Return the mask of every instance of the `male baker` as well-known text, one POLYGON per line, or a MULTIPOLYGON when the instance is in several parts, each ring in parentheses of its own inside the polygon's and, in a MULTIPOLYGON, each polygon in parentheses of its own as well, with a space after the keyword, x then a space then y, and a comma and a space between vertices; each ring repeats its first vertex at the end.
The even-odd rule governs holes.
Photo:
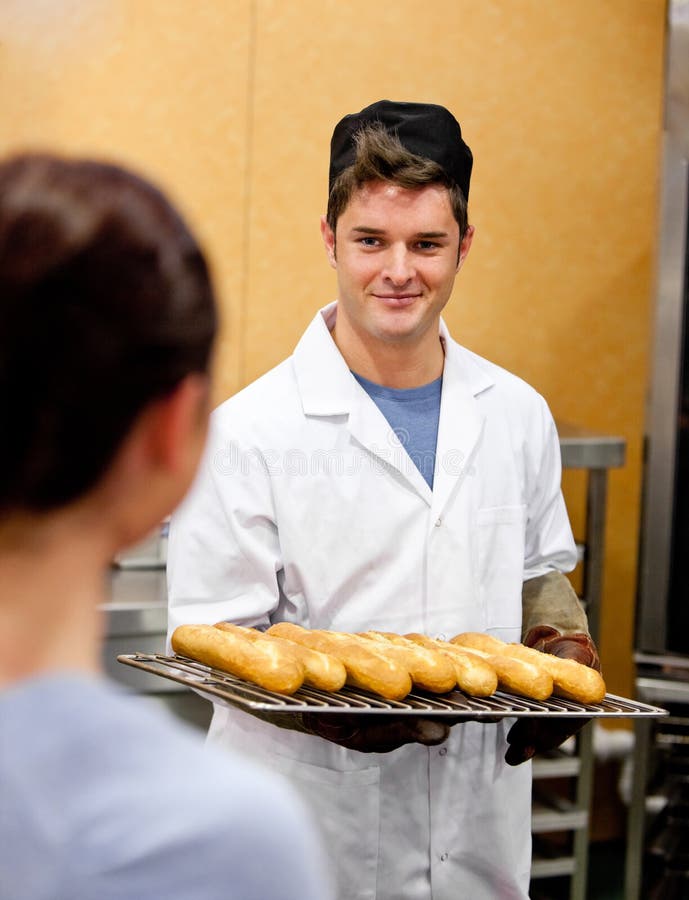
MULTIPOLYGON (((438 105, 380 101, 338 122, 331 143, 328 209, 320 225, 327 257, 337 276, 338 299, 318 312, 290 357, 216 410, 204 469, 190 499, 172 521, 169 558, 170 624, 228 621, 261 627, 280 621, 347 632, 371 629, 449 637, 461 631, 482 631, 597 664, 581 606, 563 573, 575 567, 575 548, 560 488, 561 464, 556 430, 545 401, 524 382, 455 343, 440 316, 475 238, 466 214, 473 157, 451 112, 438 105)), ((317 813, 337 874, 340 898, 505 900, 528 897, 530 858, 530 765, 514 766, 565 736, 522 724, 465 722, 450 728, 436 720, 312 717, 271 722, 217 707, 211 727, 211 740, 259 755, 292 779, 317 813)))

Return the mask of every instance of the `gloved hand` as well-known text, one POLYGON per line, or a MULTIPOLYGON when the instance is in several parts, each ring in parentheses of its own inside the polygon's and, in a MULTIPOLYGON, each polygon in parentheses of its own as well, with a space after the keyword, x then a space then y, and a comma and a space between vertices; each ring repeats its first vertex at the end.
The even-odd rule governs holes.
POLYGON ((587 666, 595 669, 600 672, 601 668, 597 649, 591 637, 585 633, 573 633, 561 634, 555 627, 544 625, 533 627, 525 636, 523 643, 531 648, 563 658, 568 658, 587 666))
POLYGON ((429 746, 440 744, 449 736, 450 726, 438 719, 410 716, 360 715, 317 713, 302 713, 301 720, 303 730, 349 749, 365 752, 387 753, 407 743, 419 743, 429 746))
MULTIPOLYGON (((559 746, 566 740, 580 731, 589 719, 569 717, 541 719, 540 718, 519 718, 508 733, 507 739, 509 746, 505 756, 506 762, 510 765, 518 765, 533 757, 536 753, 550 750, 559 746)), ((596 647, 589 634, 581 633, 563 634, 551 626, 536 626, 527 633, 523 642, 526 646, 564 658, 569 658, 600 671, 600 662, 596 647)))

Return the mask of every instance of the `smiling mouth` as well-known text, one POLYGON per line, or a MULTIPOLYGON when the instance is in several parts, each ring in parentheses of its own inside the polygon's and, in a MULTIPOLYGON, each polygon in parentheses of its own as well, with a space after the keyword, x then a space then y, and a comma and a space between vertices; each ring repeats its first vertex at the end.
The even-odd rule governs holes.
POLYGON ((394 307, 405 307, 410 305, 421 296, 417 293, 397 293, 395 294, 374 294, 375 297, 386 305, 394 307))

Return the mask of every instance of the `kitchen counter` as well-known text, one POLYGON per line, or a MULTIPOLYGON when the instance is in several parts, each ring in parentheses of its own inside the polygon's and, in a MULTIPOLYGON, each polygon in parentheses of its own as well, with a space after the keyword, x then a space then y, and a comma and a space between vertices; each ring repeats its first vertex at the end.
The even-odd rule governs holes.
POLYGON ((603 469, 620 467, 624 464, 625 456, 626 442, 624 438, 596 433, 568 423, 558 422, 557 425, 560 442, 563 468, 603 469))

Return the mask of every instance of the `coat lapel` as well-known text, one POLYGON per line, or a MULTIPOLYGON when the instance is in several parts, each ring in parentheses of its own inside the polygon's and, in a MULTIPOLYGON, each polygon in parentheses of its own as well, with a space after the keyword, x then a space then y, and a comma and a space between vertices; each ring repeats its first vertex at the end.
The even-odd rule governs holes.
POLYGON ((336 304, 331 304, 317 314, 295 349, 293 363, 301 397, 304 414, 308 416, 347 416, 347 427, 353 439, 375 457, 375 462, 394 477, 409 490, 413 490, 430 506, 432 497, 431 490, 382 414, 373 401, 352 376, 343 358, 337 349, 329 332, 334 323, 336 304))
POLYGON ((414 491, 430 507, 432 499, 431 489, 384 416, 363 388, 355 381, 358 396, 352 406, 348 422, 349 431, 353 439, 368 450, 376 458, 378 463, 405 487, 414 491))
POLYGON ((484 424, 484 417, 479 410, 477 396, 492 385, 493 381, 488 372, 477 363, 473 355, 452 340, 445 325, 441 319, 441 336, 445 349, 445 358, 432 504, 433 515, 440 517, 467 477, 471 475, 475 456, 479 446, 484 424))

